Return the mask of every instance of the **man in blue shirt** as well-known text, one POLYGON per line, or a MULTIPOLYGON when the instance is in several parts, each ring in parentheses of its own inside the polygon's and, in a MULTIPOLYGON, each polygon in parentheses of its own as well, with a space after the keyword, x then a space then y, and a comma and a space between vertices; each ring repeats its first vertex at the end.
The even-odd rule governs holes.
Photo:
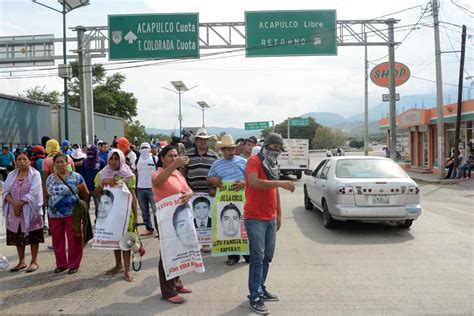
POLYGON ((106 142, 99 140, 97 146, 98 144, 99 150, 99 157, 107 163, 107 158, 109 151, 109 144, 106 142))
POLYGON ((2 178, 3 176, 3 180, 5 180, 7 175, 9 171, 12 171, 15 167, 15 158, 13 154, 9 151, 9 147, 5 146, 2 148, 2 152, 0 155, 0 167, 3 167, 7 170, 2 170, 1 173, 2 178))
MULTIPOLYGON (((235 155, 235 148, 236 146, 231 135, 223 135, 221 141, 218 147, 223 152, 223 157, 215 161, 209 170, 207 180, 209 184, 218 187, 222 187, 222 181, 234 181, 233 188, 237 191, 245 187, 245 175, 246 161, 244 158, 235 155)), ((234 265, 239 261, 240 257, 239 255, 228 256, 228 261, 225 263, 230 266, 234 265)), ((244 258, 248 263, 249 257, 244 255, 244 258)))

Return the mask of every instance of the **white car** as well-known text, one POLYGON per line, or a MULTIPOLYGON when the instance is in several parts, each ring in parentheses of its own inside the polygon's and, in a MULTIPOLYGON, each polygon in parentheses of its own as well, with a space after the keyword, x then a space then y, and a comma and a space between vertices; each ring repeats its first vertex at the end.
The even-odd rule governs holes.
POLYGON ((345 156, 343 157, 330 157, 323 160, 309 176, 305 178, 304 191, 304 205, 306 209, 310 210, 316 207, 323 213, 323 225, 327 228, 333 228, 340 221, 355 220, 373 222, 389 221, 394 222, 401 228, 409 228, 416 219, 421 215, 422 209, 420 203, 420 190, 416 184, 397 163, 390 159, 379 157, 369 157, 345 156))

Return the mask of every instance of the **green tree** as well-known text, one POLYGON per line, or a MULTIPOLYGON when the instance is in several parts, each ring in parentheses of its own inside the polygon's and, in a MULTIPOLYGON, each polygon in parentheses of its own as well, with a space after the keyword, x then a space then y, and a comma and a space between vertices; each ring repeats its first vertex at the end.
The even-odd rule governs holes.
POLYGON ((136 120, 135 121, 127 122, 125 124, 125 137, 131 141, 133 141, 135 135, 136 136, 138 137, 139 143, 146 142, 150 141, 149 140, 148 134, 146 133, 145 126, 140 123, 140 121, 136 120))
POLYGON ((21 93, 18 94, 19 97, 27 98, 32 100, 44 102, 55 105, 59 105, 60 101, 61 93, 57 91, 51 91, 49 92, 45 91, 45 86, 35 86, 34 88, 30 88, 25 90, 21 93))
MULTIPOLYGON (((119 73, 115 73, 107 77, 105 68, 100 64, 93 64, 92 69, 93 95, 94 111, 101 113, 126 119, 132 124, 133 117, 137 115, 137 104, 138 102, 133 93, 122 91, 122 85, 125 81, 126 77, 119 73)), ((73 78, 69 85, 70 92, 69 101, 71 106, 78 108, 80 107, 79 102, 79 65, 77 61, 73 61, 71 64, 73 71, 73 78)))
POLYGON ((318 149, 328 149, 338 147, 344 145, 346 138, 344 134, 341 130, 337 129, 332 129, 328 127, 322 126, 316 130, 316 136, 312 139, 313 148, 318 149))
MULTIPOLYGON (((290 126, 290 137, 294 139, 309 139, 310 149, 314 148, 313 147, 312 142, 316 134, 316 130, 322 126, 316 122, 313 118, 309 117, 309 126, 290 126)), ((287 119, 281 123, 276 125, 275 126, 275 132, 281 134, 283 138, 287 138, 287 119)), ((272 128, 267 128, 261 132, 264 139, 268 134, 272 132, 272 128)))
POLYGON ((349 146, 353 148, 357 148, 358 149, 364 146, 364 140, 358 140, 354 139, 349 142, 349 146))
POLYGON ((339 147, 345 145, 347 141, 347 137, 345 133, 340 129, 336 129, 338 128, 332 130, 334 139, 334 147, 339 147))

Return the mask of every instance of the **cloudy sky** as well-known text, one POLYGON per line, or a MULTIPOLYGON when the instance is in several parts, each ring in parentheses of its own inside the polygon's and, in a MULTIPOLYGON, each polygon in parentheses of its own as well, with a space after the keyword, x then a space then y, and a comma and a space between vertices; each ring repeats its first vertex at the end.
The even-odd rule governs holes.
MULTIPOLYGON (((227 52, 212 58, 206 57, 190 61, 119 70, 127 79, 123 89, 134 93, 138 100, 138 118, 146 127, 163 128, 174 128, 178 126, 178 96, 160 87, 172 88, 169 82, 173 80, 183 80, 189 87, 198 86, 182 96, 183 126, 201 126, 201 111, 190 106, 201 100, 216 106, 206 112, 206 126, 243 127, 244 122, 271 120, 279 122, 288 117, 308 112, 334 112, 346 117, 363 112, 364 86, 364 47, 338 47, 338 55, 329 57, 301 57, 245 58, 245 51, 227 52)), ((396 26, 395 39, 402 42, 414 23, 421 22, 396 50, 396 59, 411 68, 412 78, 396 91, 402 95, 435 93, 435 83, 430 81, 435 79, 433 20, 429 8, 421 18, 429 1, 403 0, 394 1, 368 0, 359 1, 253 0, 174 0, 92 0, 90 5, 68 14, 67 26, 106 26, 108 14, 167 13, 199 12, 199 22, 244 22, 244 11, 335 9, 339 20, 369 19, 404 10, 389 16, 400 20, 396 26)), ((53 33, 57 37, 62 37, 62 18, 60 14, 33 3, 29 0, 0 0, 0 36, 47 34, 53 33)), ((474 74, 473 52, 474 41, 473 4, 465 0, 441 1, 441 47, 443 51, 460 51, 461 29, 458 25, 466 24, 468 28, 465 77, 474 74)), ((0 68, 0 92, 14 95, 30 87, 46 85, 46 90, 62 90, 62 80, 55 76, 36 78, 4 79, 9 76, 48 73, 53 71, 16 73, 20 68, 15 68, 11 74, 0 68)), ((447 53, 442 55, 444 83, 458 84, 459 53, 447 53)), ((386 61, 387 47, 369 47, 367 58, 375 63, 386 61)), ((379 104, 385 89, 369 83, 369 107, 379 104)), ((57 1, 41 0, 46 4, 58 7, 57 1)), ((213 53, 217 51, 201 49, 201 54, 213 53)), ((110 63, 107 59, 95 59, 94 62, 110 63)), ((75 37, 75 33, 68 29, 68 36, 75 37)), ((471 85, 471 80, 464 80, 465 85, 471 85)), ((57 45, 56 51, 60 54, 61 46, 57 45)), ((446 85, 445 89, 454 90, 452 86, 446 85)))

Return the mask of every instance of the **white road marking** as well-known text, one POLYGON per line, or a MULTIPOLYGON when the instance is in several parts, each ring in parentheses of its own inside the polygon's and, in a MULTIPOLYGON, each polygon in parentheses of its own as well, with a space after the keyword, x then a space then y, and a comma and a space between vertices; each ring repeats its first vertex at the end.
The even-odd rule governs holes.
POLYGON ((473 214, 471 213, 465 212, 454 208, 448 207, 446 208, 448 209, 455 212, 460 213, 464 215, 473 216, 473 214))

